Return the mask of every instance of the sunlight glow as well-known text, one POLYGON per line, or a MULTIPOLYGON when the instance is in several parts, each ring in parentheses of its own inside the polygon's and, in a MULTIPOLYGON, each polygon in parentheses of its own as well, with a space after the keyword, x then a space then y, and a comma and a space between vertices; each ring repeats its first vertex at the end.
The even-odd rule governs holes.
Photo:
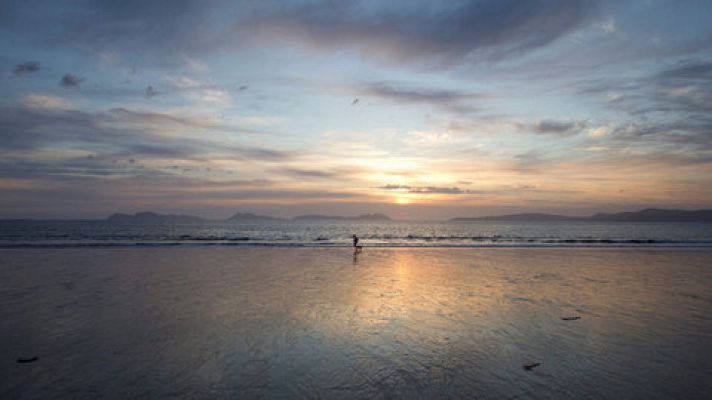
POLYGON ((395 203, 397 204, 404 205, 409 204, 411 203, 411 199, 405 195, 399 195, 395 197, 395 203))

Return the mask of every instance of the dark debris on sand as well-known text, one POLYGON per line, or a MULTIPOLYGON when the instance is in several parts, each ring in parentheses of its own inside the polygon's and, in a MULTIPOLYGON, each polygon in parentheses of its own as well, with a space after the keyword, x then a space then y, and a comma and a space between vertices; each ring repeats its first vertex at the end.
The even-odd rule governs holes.
POLYGON ((581 318, 580 316, 572 316, 570 317, 562 317, 561 319, 565 321, 570 321, 582 319, 581 318))
POLYGON ((527 364, 523 365, 523 369, 528 370, 532 370, 532 369, 541 365, 541 363, 529 363, 531 364, 527 364))

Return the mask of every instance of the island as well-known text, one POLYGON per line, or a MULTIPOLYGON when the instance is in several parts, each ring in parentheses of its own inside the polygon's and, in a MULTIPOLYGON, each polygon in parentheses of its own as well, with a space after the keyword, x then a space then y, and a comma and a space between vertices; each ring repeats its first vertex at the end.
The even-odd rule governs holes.
POLYGON ((494 216, 455 218, 451 219, 451 221, 543 221, 541 222, 560 221, 585 220, 587 217, 574 217, 551 214, 537 213, 522 213, 518 214, 513 214, 494 216))
POLYGON ((576 221, 587 222, 712 222, 712 209, 694 210, 664 209, 653 209, 651 208, 633 212, 609 213, 600 213, 590 216, 566 216, 553 214, 533 213, 512 214, 495 216, 473 217, 464 217, 454 218, 449 221, 458 222, 481 221, 503 221, 538 222, 576 221))

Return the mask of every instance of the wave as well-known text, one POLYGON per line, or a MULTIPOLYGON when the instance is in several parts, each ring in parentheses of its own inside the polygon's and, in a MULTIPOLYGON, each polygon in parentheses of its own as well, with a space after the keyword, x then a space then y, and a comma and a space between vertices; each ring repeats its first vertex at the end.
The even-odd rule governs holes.
POLYGON ((241 225, 203 224, 194 226, 172 225, 151 226, 137 225, 112 225, 88 223, 32 223, 0 224, 0 247, 116 247, 139 246, 227 246, 310 247, 351 247, 353 233, 357 233, 364 247, 611 247, 660 247, 664 246, 687 247, 712 247, 712 225, 658 225, 613 224, 592 226, 551 224, 547 225, 475 224, 468 225, 419 223, 366 225, 338 224, 311 224, 286 226, 270 224, 245 226, 241 225))

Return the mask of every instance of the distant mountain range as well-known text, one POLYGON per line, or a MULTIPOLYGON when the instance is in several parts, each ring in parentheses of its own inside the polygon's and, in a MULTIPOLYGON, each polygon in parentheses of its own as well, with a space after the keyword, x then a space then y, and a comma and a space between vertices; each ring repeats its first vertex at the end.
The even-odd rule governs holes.
MULTIPOLYGON (((287 221, 285 219, 249 213, 237 213, 225 220, 211 220, 193 216, 182 215, 162 214, 151 212, 141 212, 132 215, 128 214, 120 213, 113 214, 106 219, 107 222, 114 223, 133 223, 154 224, 177 223, 225 222, 253 222, 276 221, 287 221)), ((338 216, 316 215, 304 215, 296 217, 292 220, 298 221, 319 220, 346 220, 369 221, 387 221, 392 219, 384 214, 364 214, 356 216, 338 216)))
POLYGON ((519 214, 512 214, 496 216, 472 217, 454 218, 450 221, 559 221, 582 220, 588 217, 572 217, 559 215, 538 213, 521 213, 519 214))
POLYGON ((693 211, 672 209, 646 209, 634 212, 610 213, 599 213, 591 216, 583 217, 576 217, 551 214, 531 213, 465 218, 454 218, 450 221, 522 221, 541 222, 556 221, 611 222, 712 222, 712 209, 698 210, 693 211))
MULTIPOLYGON (((600 213, 589 216, 569 216, 540 213, 524 213, 493 216, 454 218, 450 220, 459 222, 476 221, 548 222, 567 221, 592 222, 712 222, 712 209, 694 210, 664 209, 655 209, 651 208, 633 212, 609 213, 600 213)), ((104 220, 111 223, 140 223, 147 224, 221 222, 247 222, 290 221, 286 219, 244 212, 239 212, 228 218, 215 220, 186 215, 162 214, 154 212, 140 212, 135 214, 115 213, 104 220)), ((316 214, 296 216, 292 221, 392 221, 389 216, 379 213, 351 216, 322 215, 316 214)))

